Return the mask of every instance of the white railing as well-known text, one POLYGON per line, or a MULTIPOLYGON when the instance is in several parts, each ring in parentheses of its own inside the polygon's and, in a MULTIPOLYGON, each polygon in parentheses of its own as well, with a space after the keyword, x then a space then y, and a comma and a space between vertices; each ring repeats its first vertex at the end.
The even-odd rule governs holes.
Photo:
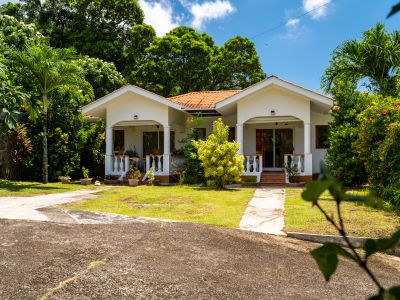
POLYGON ((116 156, 111 156, 110 170, 109 173, 111 175, 120 175, 121 179, 129 170, 129 156, 121 155, 114 155, 116 156))
POLYGON ((146 172, 147 172, 152 168, 154 172, 155 175, 169 175, 170 155, 165 154, 163 155, 147 155, 146 158, 146 172))
POLYGON ((244 167, 245 171, 243 175, 246 176, 257 176, 257 182, 260 182, 261 178, 261 174, 263 169, 262 164, 263 166, 262 158, 263 160, 262 155, 244 155, 244 167))
MULTIPOLYGON (((305 167, 304 160, 305 162, 304 156, 305 158, 304 154, 285 154, 284 157, 284 162, 286 167, 289 163, 291 167, 295 167, 300 176, 304 175, 305 173, 305 167)), ((286 184, 287 183, 289 183, 289 175, 285 169, 286 184)))

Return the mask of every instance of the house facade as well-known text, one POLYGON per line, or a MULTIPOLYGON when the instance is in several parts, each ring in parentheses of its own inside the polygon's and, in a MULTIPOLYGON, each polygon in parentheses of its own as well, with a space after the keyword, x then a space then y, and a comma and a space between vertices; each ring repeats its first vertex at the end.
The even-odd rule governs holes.
POLYGON ((128 171, 129 165, 133 163, 145 171, 153 168, 156 176, 163 181, 167 181, 170 175, 176 174, 182 164, 182 159, 178 154, 188 130, 188 118, 192 116, 200 116, 202 121, 195 125, 195 133, 200 137, 205 137, 212 132, 212 122, 220 117, 230 129, 229 138, 238 142, 240 146, 239 153, 245 156, 245 172, 242 176, 255 176, 260 183, 263 172, 283 172, 285 163, 289 162, 297 166, 301 176, 308 179, 319 172, 320 161, 326 158, 326 136, 328 125, 331 119, 330 110, 333 105, 333 99, 279 78, 272 76, 243 90, 196 92, 169 98, 165 98, 143 89, 131 85, 127 85, 97 100, 82 108, 82 113, 104 119, 106 123, 106 143, 105 174, 123 176, 128 171), (135 155, 125 155, 127 151, 135 155))

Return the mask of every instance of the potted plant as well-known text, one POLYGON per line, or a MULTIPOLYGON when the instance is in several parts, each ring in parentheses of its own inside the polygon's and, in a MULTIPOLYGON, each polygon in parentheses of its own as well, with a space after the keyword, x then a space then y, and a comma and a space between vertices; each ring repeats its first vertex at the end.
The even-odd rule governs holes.
POLYGON ((129 186, 138 186, 139 182, 139 179, 141 175, 140 171, 135 167, 133 167, 128 171, 127 176, 129 186))
POLYGON ((147 181, 148 185, 152 186, 154 182, 155 178, 155 177, 154 173, 153 168, 149 168, 151 169, 147 172, 147 181))
POLYGON ((292 186, 302 186, 306 183, 303 182, 300 182, 299 177, 300 174, 296 165, 292 164, 291 162, 287 162, 284 167, 284 168, 289 180, 289 184, 288 182, 287 185, 292 186))
POLYGON ((88 185, 92 183, 92 178, 89 178, 89 169, 87 169, 84 167, 82 167, 82 171, 83 177, 84 178, 80 179, 81 184, 86 185, 88 185))
POLYGON ((115 185, 119 183, 118 178, 120 177, 116 175, 106 175, 104 179, 104 184, 106 184, 115 185))
POLYGON ((58 179, 60 180, 62 184, 69 184, 71 179, 69 176, 59 176, 58 179))

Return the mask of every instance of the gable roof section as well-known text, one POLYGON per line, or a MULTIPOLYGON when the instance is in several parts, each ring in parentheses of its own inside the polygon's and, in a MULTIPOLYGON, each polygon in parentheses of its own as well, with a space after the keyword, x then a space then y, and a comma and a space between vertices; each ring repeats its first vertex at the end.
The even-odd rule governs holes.
POLYGON ((146 98, 154 101, 168 106, 178 110, 182 109, 181 105, 170 101, 163 97, 154 93, 141 88, 128 84, 110 93, 83 107, 82 106, 81 112, 87 115, 91 111, 104 105, 108 103, 118 97, 126 93, 131 92, 142 96, 146 98))
POLYGON ((206 109, 213 108, 217 103, 226 99, 242 91, 240 90, 222 90, 220 91, 211 91, 193 92, 176 96, 169 98, 169 100, 182 106, 187 109, 206 109))
POLYGON ((331 107, 333 104, 333 99, 329 97, 311 90, 305 88, 285 80, 279 78, 275 76, 270 76, 264 80, 257 83, 228 98, 216 103, 215 108, 218 109, 235 102, 245 97, 261 90, 269 86, 277 86, 293 92, 308 98, 315 102, 324 104, 331 107))

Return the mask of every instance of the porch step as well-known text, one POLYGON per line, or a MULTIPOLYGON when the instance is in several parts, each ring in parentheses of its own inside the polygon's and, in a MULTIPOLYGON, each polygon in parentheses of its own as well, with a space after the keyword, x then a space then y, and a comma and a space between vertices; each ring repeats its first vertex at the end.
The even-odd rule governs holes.
POLYGON ((261 175, 259 186, 284 186, 286 185, 286 181, 285 174, 284 172, 263 172, 261 175))

